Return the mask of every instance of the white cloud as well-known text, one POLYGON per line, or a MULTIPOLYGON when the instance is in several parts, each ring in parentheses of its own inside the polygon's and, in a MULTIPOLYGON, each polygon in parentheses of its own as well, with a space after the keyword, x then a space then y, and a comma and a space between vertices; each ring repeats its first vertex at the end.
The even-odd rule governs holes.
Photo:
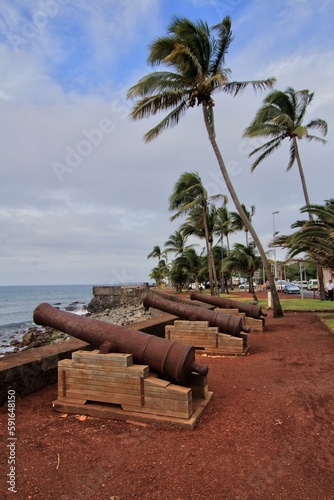
MULTIPOLYGON (((227 192, 206 133, 200 109, 192 109, 176 128, 167 131, 151 144, 144 144, 143 135, 160 117, 133 123, 128 118, 131 102, 125 102, 126 90, 146 72, 147 45, 157 34, 163 34, 169 21, 159 0, 94 3, 83 1, 71 4, 63 0, 63 5, 26 45, 13 49, 8 41, 8 32, 18 33, 37 10, 35 1, 25 2, 24 12, 19 9, 21 2, 5 1, 0 26, 4 35, 0 55, 3 76, 0 82, 0 98, 2 151, 0 195, 0 257, 4 265, 0 275, 2 284, 29 283, 110 283, 120 281, 146 280, 155 262, 146 258, 154 246, 163 244, 182 221, 169 222, 168 199, 179 176, 185 171, 198 171, 211 193, 227 192), (68 46, 69 39, 73 44, 83 41, 83 46, 68 46), (152 24, 147 23, 148 11, 153 17, 152 24), (96 79, 99 86, 93 91, 96 79)), ((284 11, 270 3, 258 0, 250 5, 256 11, 248 10, 239 2, 229 2, 236 37, 226 61, 236 78, 278 76, 277 88, 307 88, 316 95, 306 118, 319 117, 327 120, 331 131, 333 111, 333 50, 305 44, 302 52, 280 47, 280 26, 274 14, 284 11), (257 13, 273 14, 262 33, 257 13)), ((280 210, 276 226, 280 233, 289 232, 290 226, 299 216, 299 207, 304 205, 297 168, 286 174, 288 144, 250 174, 248 153, 252 147, 241 135, 265 97, 247 90, 242 97, 217 96, 215 110, 218 142, 240 199, 247 206, 256 205, 256 213, 253 222, 265 245, 272 238, 272 211, 280 210)), ((306 143, 301 148, 311 199, 319 203, 332 197, 331 166, 333 147, 330 141, 326 146, 306 143)), ((221 3, 206 7, 196 0, 192 13, 195 18, 204 18, 204 10, 212 20, 220 11, 221 3)))

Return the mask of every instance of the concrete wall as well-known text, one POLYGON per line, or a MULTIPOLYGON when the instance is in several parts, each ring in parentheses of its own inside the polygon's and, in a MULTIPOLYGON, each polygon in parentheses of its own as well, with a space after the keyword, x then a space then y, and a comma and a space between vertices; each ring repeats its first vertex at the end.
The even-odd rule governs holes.
POLYGON ((98 313, 108 309, 115 309, 124 305, 135 306, 139 306, 142 302, 144 295, 148 293, 148 286, 141 287, 123 286, 93 286, 93 298, 88 306, 88 311, 94 313, 98 313))

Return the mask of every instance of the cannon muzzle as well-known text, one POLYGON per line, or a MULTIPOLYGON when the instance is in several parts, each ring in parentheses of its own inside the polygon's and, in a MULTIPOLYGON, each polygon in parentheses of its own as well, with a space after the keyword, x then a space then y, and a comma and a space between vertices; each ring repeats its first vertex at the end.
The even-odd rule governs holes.
POLYGON ((253 304, 249 304, 241 301, 237 301, 232 299, 205 295, 201 293, 197 292, 190 292, 190 300, 196 300, 211 304, 217 307, 222 308, 237 308, 240 312, 244 312, 247 317, 251 317, 259 320, 261 316, 267 316, 266 312, 263 312, 261 307, 253 304))
POLYGON ((146 307, 151 307, 174 315, 178 317, 192 321, 208 321, 210 325, 218 327, 220 332, 229 334, 234 336, 243 337, 242 331, 247 333, 251 330, 243 325, 242 318, 220 312, 205 309, 194 305, 190 305, 154 296, 153 294, 148 294, 144 297, 143 304, 146 307))
POLYGON ((180 385, 185 385, 192 371, 204 376, 208 373, 208 366, 195 363, 195 346, 185 346, 177 342, 164 339, 125 327, 107 323, 96 319, 79 316, 73 313, 62 311, 46 303, 42 303, 35 308, 33 318, 36 324, 44 326, 49 326, 82 340, 96 347, 100 348, 100 352, 118 352, 132 354, 135 363, 148 365, 152 370, 164 376, 171 378, 180 385))

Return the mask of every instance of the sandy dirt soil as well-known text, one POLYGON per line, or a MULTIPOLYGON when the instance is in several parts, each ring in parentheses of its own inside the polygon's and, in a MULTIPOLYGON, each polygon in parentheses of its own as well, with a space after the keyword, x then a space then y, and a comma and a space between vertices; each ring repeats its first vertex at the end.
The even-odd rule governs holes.
MULTIPOLYGON (((202 357, 197 359, 209 366, 209 389, 214 395, 195 429, 189 430, 149 424, 138 424, 89 417, 81 420, 78 415, 65 416, 52 410, 52 401, 56 399, 57 387, 53 386, 17 401, 16 414, 16 498, 20 500, 124 500, 133 498, 158 500, 211 499, 277 499, 329 500, 334 498, 334 337, 313 313, 287 313, 284 318, 275 320, 269 312, 266 332, 249 334, 250 351, 246 357, 202 357)), ((0 408, 1 457, 0 498, 9 498, 8 484, 7 409, 0 408)))

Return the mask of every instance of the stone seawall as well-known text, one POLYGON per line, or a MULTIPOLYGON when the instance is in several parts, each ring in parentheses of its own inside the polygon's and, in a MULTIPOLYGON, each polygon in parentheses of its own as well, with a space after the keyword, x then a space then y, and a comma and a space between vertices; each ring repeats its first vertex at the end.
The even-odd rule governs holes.
POLYGON ((148 291, 148 285, 142 287, 120 286, 93 286, 93 298, 87 308, 90 313, 99 313, 108 309, 112 310, 124 306, 138 306, 142 304, 143 297, 148 291))

